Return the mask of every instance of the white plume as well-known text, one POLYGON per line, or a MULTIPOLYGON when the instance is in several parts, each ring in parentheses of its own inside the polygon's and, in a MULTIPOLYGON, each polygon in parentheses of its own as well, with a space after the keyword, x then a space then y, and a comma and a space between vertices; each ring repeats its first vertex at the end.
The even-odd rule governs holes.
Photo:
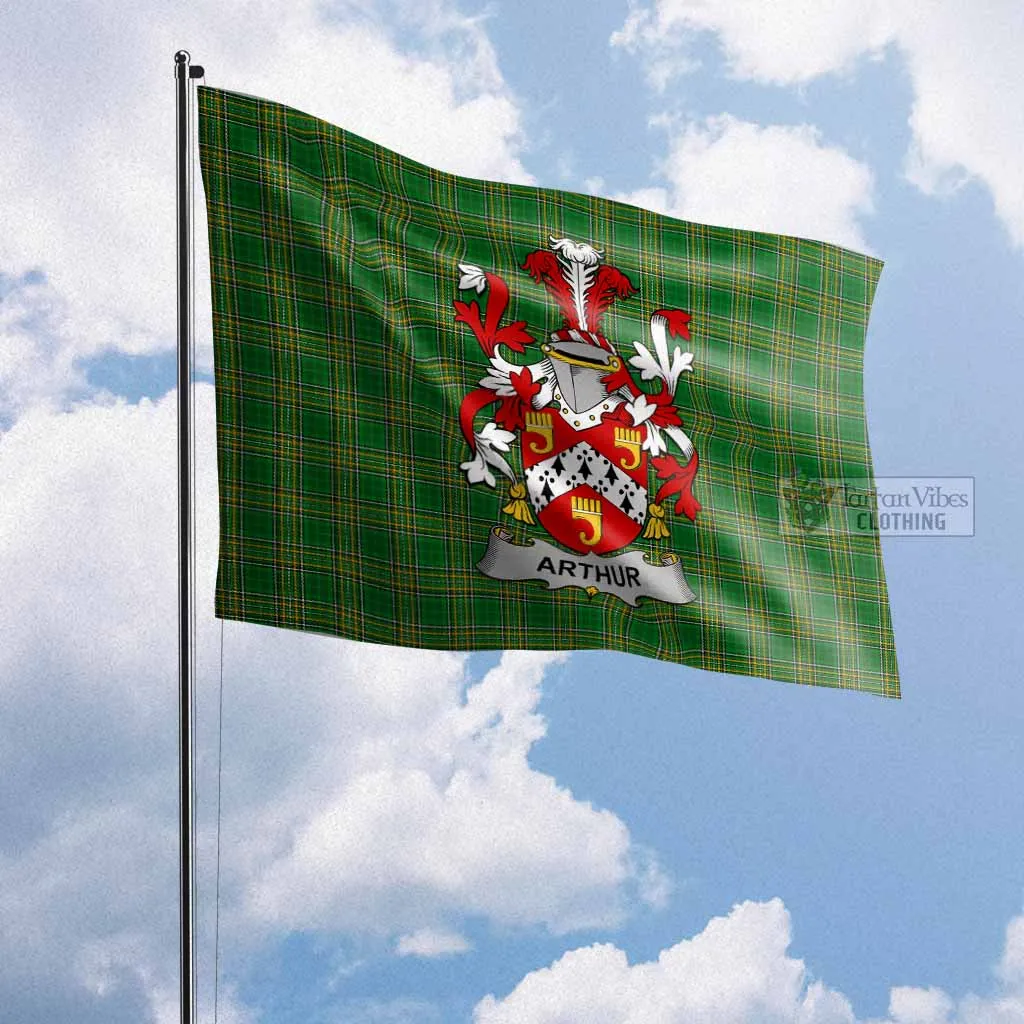
POLYGON ((674 345, 670 356, 668 346, 666 317, 655 313, 650 322, 654 351, 654 355, 640 342, 633 343, 637 354, 629 360, 630 364, 640 371, 641 379, 648 380, 659 378, 666 381, 669 393, 674 396, 680 375, 684 372, 692 372, 693 352, 682 352, 679 346, 674 345))

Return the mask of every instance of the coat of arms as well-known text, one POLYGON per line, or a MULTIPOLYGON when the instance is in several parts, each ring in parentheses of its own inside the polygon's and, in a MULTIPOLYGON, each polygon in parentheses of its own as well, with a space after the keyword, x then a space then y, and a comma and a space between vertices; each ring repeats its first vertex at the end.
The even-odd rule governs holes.
POLYGON ((699 458, 684 428, 674 399, 683 374, 692 371, 693 354, 680 348, 679 341, 690 341, 689 314, 680 310, 656 310, 650 317, 651 348, 637 340, 630 358, 625 360, 602 331, 602 316, 616 299, 629 299, 637 290, 625 274, 604 262, 603 253, 587 244, 552 237, 550 248, 529 252, 522 267, 536 282, 545 286, 564 316, 564 326, 531 351, 538 358, 521 366, 508 361, 502 350, 523 354, 535 341, 523 321, 503 323, 510 291, 502 277, 470 264, 459 264, 459 289, 475 291, 482 300, 455 301, 456 320, 471 328, 489 364, 477 388, 463 398, 459 422, 473 457, 460 465, 470 483, 497 487, 496 472, 509 480, 509 499, 501 511, 528 527, 539 523, 560 547, 539 539, 517 545, 508 531, 496 526, 479 569, 500 579, 542 579, 552 587, 579 586, 592 595, 603 590, 634 604, 643 596, 681 604, 694 600, 676 555, 664 554, 654 563, 639 549, 628 549, 637 539, 663 541, 670 537, 667 508, 693 521, 701 507, 691 490, 699 458), (636 371, 642 381, 658 382, 658 391, 646 392, 633 378, 636 371), (495 406, 490 420, 477 429, 478 413, 495 406), (652 499, 650 477, 653 470, 658 482, 652 499))

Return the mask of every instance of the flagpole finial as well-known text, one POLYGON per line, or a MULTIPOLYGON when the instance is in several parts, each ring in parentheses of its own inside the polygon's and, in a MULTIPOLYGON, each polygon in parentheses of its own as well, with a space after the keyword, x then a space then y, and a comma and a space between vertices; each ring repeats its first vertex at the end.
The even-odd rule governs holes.
POLYGON ((189 65, 187 75, 189 79, 203 78, 205 74, 204 68, 199 65, 191 65, 191 56, 189 51, 183 49, 176 52, 174 58, 179 74, 183 74, 182 65, 189 65))

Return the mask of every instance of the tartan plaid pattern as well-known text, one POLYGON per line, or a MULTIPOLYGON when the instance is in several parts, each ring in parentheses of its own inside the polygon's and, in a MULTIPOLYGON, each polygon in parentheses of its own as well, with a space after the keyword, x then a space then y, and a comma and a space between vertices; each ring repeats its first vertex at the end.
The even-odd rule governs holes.
POLYGON ((301 112, 245 94, 199 89, 201 163, 209 214, 221 520, 216 610, 221 617, 334 634, 365 641, 444 649, 618 649, 711 670, 899 696, 899 682, 878 534, 786 530, 778 480, 800 472, 813 479, 873 479, 862 396, 863 344, 880 262, 818 241, 688 223, 602 198, 465 178, 434 170, 301 112), (501 515, 508 490, 468 485, 458 465, 471 457, 456 419, 461 400, 488 368, 472 333, 453 319, 458 282, 457 263, 471 263, 504 276, 511 290, 508 319, 524 319, 538 341, 563 324, 544 290, 519 269, 526 252, 546 245, 550 235, 589 242, 640 287, 605 316, 605 333, 626 357, 656 308, 690 311, 695 372, 681 383, 676 401, 702 461, 693 490, 704 507, 694 522, 668 514, 669 540, 635 542, 652 556, 676 552, 698 601, 679 607, 648 599, 635 609, 611 595, 492 579, 476 570, 492 526, 501 522, 520 542, 545 533, 501 515))

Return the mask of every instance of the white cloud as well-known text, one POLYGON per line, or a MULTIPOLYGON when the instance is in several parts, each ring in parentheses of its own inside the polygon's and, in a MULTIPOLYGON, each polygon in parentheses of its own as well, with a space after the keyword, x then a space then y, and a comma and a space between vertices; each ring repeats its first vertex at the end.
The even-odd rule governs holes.
MULTIPOLYGON (((629 964, 625 953, 611 944, 599 944, 567 952, 550 967, 530 972, 503 999, 488 995, 475 1006, 474 1024, 569 1024, 580 1020, 599 1024, 858 1024, 849 999, 815 978, 803 961, 787 954, 791 939, 791 917, 780 899, 760 903, 746 902, 735 906, 726 917, 713 918, 701 933, 662 951, 655 961, 629 964)), ((938 988, 896 987, 891 992, 888 1018, 863 1024, 1022 1024, 1024 1020, 1024 981, 1019 970, 1024 944, 1024 918, 1016 917, 1008 927, 1004 955, 996 971, 999 989, 989 998, 971 994, 957 1001, 938 988)))
POLYGON ((878 0, 786 0, 768 5, 758 0, 656 0, 651 7, 634 6, 621 30, 613 34, 612 43, 627 48, 649 61, 661 88, 678 74, 692 72, 699 66, 688 56, 695 36, 705 33, 717 34, 732 71, 738 77, 779 84, 799 84, 824 73, 849 70, 864 53, 878 55, 891 37, 891 24, 886 12, 900 5, 878 0))
MULTIPOLYGON (((304 801, 300 820, 289 826, 287 851, 266 836, 255 856, 247 899, 251 916, 279 928, 333 930, 363 927, 388 932, 425 927, 453 912, 483 915, 504 925, 544 924, 555 931, 617 923, 622 914, 621 887, 636 880, 626 827, 613 815, 577 801, 550 778, 530 769, 526 754, 545 729, 535 710, 544 669, 553 660, 546 655, 511 654, 467 692, 465 706, 459 703, 461 661, 454 659, 425 686, 432 699, 424 701, 423 654, 388 652, 389 667, 397 661, 410 688, 420 689, 418 713, 375 719, 348 741, 353 752, 338 757, 330 731, 352 721, 352 708, 310 739, 321 765, 332 764, 330 789, 319 789, 315 803, 304 801)), ((372 692, 384 661, 370 648, 355 686, 372 692)), ((283 811, 268 801, 263 807, 276 821, 286 821, 296 811, 295 797, 285 790, 283 811)), ((358 702, 378 699, 369 692, 358 695, 358 702)), ((244 831, 244 822, 229 825, 244 831)))
MULTIPOLYGON (((518 157, 522 142, 519 109, 498 71, 495 55, 479 22, 454 13, 450 5, 372 2, 327 7, 313 0, 283 4, 261 0, 229 5, 203 0, 190 4, 91 0, 62 8, 59 18, 44 4, 10 4, 0 34, 0 63, 14 70, 0 98, 5 143, 0 149, 0 272, 17 277, 32 269, 42 270, 64 322, 54 353, 34 352, 38 380, 63 397, 70 363, 110 348, 137 355, 171 347, 174 335, 174 117, 173 52, 191 44, 196 62, 205 66, 210 84, 274 98, 336 122, 426 162, 463 173, 521 181, 529 178, 518 157)), ((19 395, 33 385, 27 371, 6 358, 1 383, 19 395)), ((10 346, 0 333, 0 350, 10 346)))
MULTIPOLYGON (((18 584, 0 589, 0 778, 0 920, 0 1000, 16 1019, 132 1021, 173 1018, 177 916, 174 454, 174 393, 157 402, 80 407, 68 413, 31 409, 0 437, 0 577, 18 584)), ((582 802, 526 760, 546 726, 537 709, 542 681, 559 656, 510 653, 481 678, 468 677, 466 656, 353 644, 309 634, 229 623, 226 629, 221 933, 224 951, 251 950, 294 929, 379 936, 424 951, 462 917, 556 930, 617 921, 637 900, 654 899, 665 881, 616 816, 582 802)), ((218 625, 212 617, 215 522, 211 388, 199 387, 199 772, 201 944, 210 951, 218 625)), ((228 991, 227 1014, 244 1015, 228 991)))
MULTIPOLYGON (((1018 982, 1008 984, 1004 981, 995 994, 988 997, 969 994, 958 1001, 938 988, 897 987, 892 989, 887 1018, 882 1021, 868 1021, 864 1024, 1024 1024, 1024 987, 1018 982)), ((1010 930, 1024 926, 1024 917, 1017 917, 1010 925, 1010 930)))
POLYGON ((86 392, 87 386, 83 373, 74 365, 73 347, 67 335, 64 305, 42 273, 28 271, 15 278, 6 278, 0 273, 0 429, 34 404, 50 402, 54 397, 69 397, 86 392))
POLYGON ((889 1015, 896 1024, 947 1024, 950 1015, 954 1009, 954 1003, 946 993, 939 989, 929 988, 896 987, 890 992, 889 1015))
POLYGON ((474 1020, 479 1024, 555 1024, 584 1020, 591 1024, 673 1024, 704 1022, 718 1024, 796 1021, 807 1024, 852 1024, 853 1014, 846 999, 809 979, 803 962, 787 956, 790 934, 789 914, 779 899, 764 903, 747 902, 733 908, 728 917, 712 919, 701 934, 663 951, 655 961, 630 965, 623 951, 607 943, 570 951, 550 967, 530 973, 501 1001, 489 995, 476 1006, 474 1020))
POLYGON ((991 192, 996 212, 1015 245, 1024 247, 1024 180, 1018 171, 1024 157, 1024 80, 1019 71, 1020 52, 1024 52, 1024 23, 1017 0, 835 0, 815 3, 808 0, 777 0, 770 4, 749 0, 656 0, 652 5, 635 7, 613 41, 641 56, 653 85, 663 89, 675 74, 694 70, 691 54, 696 36, 712 32, 720 42, 733 76, 767 84, 798 86, 824 74, 848 74, 860 59, 877 57, 890 47, 899 52, 909 72, 915 98, 909 116, 913 142, 907 157, 907 177, 925 192, 943 194, 971 180, 979 180, 991 192))
POLYGON ((870 169, 839 148, 825 145, 818 131, 809 125, 763 127, 725 115, 677 130, 670 124, 669 153, 657 168, 668 187, 641 189, 619 197, 635 204, 693 221, 801 236, 837 243, 861 251, 868 250, 857 219, 871 211, 873 181, 870 169))
POLYGON ((1015 988, 1024 991, 1024 914, 1013 920, 1007 929, 1003 955, 996 970, 997 976, 1004 985, 1010 988, 1015 988))
POLYGON ((398 956, 415 956, 427 958, 433 958, 466 952, 471 949, 470 943, 463 935, 448 930, 424 928, 410 934, 401 936, 397 941, 395 949, 398 956))

